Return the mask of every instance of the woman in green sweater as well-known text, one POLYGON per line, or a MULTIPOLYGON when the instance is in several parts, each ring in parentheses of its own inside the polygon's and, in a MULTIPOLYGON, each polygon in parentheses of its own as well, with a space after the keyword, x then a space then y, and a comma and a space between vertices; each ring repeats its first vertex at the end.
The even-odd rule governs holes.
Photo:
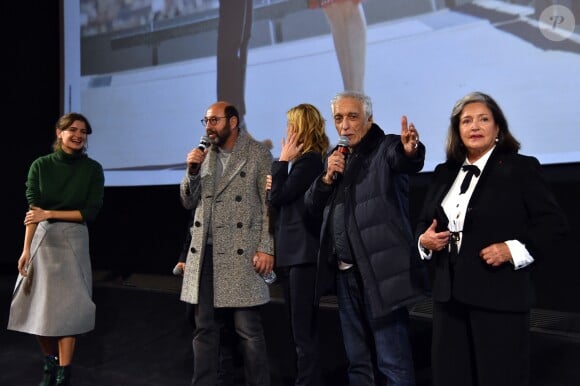
POLYGON ((34 160, 30 167, 26 184, 26 195, 29 207, 24 219, 25 231, 23 251, 18 261, 19 275, 15 286, 7 329, 35 335, 45 356, 44 375, 41 385, 70 385, 70 366, 73 356, 77 335, 93 330, 95 321, 95 305, 92 300, 92 273, 89 252, 89 239, 87 223, 95 219, 103 204, 104 178, 102 166, 86 154, 87 139, 92 130, 90 123, 82 114, 70 113, 61 117, 56 124, 56 139, 53 146, 54 152, 34 160))

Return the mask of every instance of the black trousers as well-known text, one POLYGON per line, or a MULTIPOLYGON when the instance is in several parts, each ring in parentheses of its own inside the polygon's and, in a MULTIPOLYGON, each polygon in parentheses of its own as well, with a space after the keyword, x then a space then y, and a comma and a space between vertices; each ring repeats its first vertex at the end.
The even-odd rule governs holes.
POLYGON ((278 269, 278 276, 284 292, 285 300, 288 310, 291 330, 296 352, 296 373, 295 386, 320 386, 319 344, 318 323, 318 304, 315 300, 316 265, 312 263, 291 266, 278 269))
POLYGON ((193 307, 195 325, 193 343, 194 367, 192 385, 197 386, 215 385, 234 386, 233 368, 234 336, 239 342, 244 365, 245 385, 270 386, 270 375, 266 343, 262 324, 260 307, 220 308, 214 308, 213 275, 213 249, 208 246, 205 253, 200 274, 199 298, 198 304, 193 307))
POLYGON ((530 384, 530 353, 529 312, 512 312, 484 309, 452 300, 448 302, 434 302, 432 349, 433 386, 449 386, 453 385, 470 386, 526 386, 530 384))

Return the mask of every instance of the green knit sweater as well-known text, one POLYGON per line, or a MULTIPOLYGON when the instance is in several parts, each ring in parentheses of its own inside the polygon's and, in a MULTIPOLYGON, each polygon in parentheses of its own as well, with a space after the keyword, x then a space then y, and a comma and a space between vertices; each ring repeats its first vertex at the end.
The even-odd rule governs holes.
POLYGON ((33 161, 30 167, 26 184, 26 195, 28 203, 46 210, 79 210, 85 222, 93 221, 96 217, 103 204, 104 186, 104 175, 102 167, 98 162, 90 158, 85 154, 77 154, 71 155, 61 151, 56 152, 40 157, 33 161))

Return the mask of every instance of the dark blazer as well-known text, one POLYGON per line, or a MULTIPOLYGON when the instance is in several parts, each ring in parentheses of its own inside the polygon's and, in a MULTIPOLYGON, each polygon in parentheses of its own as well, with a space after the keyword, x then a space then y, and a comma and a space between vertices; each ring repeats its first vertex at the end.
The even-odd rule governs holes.
POLYGON ((304 194, 312 183, 323 171, 323 161, 321 155, 313 152, 307 152, 294 161, 288 173, 288 162, 282 161, 274 161, 272 165, 272 186, 269 195, 270 203, 275 210, 275 236, 276 266, 281 267, 309 263, 315 263, 318 250, 321 219, 310 215, 305 208, 304 199, 304 194))
MULTIPOLYGON (((533 264, 517 270, 509 262, 497 267, 488 266, 479 256, 480 251, 491 244, 511 240, 517 240, 523 243, 536 262, 549 257, 554 245, 561 240, 567 231, 567 222, 555 198, 541 174, 541 166, 536 158, 512 153, 506 154, 495 149, 482 172, 469 203, 464 223, 461 249, 455 267, 450 267, 448 248, 434 253, 431 260, 434 276, 432 292, 434 300, 444 302, 452 298, 467 304, 504 311, 526 311, 532 306, 534 295, 530 274, 533 264), (451 269, 455 272, 451 280, 451 269)), ((424 205, 418 221, 416 237, 423 233, 436 217, 440 228, 446 229, 446 221, 440 205, 458 174, 461 164, 449 161, 437 166, 425 198, 424 205)))

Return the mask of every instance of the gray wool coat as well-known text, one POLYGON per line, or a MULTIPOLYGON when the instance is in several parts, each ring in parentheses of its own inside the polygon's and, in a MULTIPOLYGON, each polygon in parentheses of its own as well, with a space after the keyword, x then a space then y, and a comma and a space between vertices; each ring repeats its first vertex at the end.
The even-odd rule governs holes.
POLYGON ((218 148, 212 145, 197 175, 191 176, 186 174, 180 185, 180 196, 183 206, 187 209, 195 209, 194 220, 190 230, 192 237, 185 268, 180 299, 185 302, 198 304, 201 266, 205 250, 208 227, 212 225, 214 277, 214 307, 246 307, 260 305, 269 302, 269 289, 261 276, 253 270, 252 258, 257 251, 274 255, 274 243, 273 234, 270 230, 265 188, 266 176, 270 171, 273 158, 266 146, 241 131, 220 179, 216 178, 218 148))

